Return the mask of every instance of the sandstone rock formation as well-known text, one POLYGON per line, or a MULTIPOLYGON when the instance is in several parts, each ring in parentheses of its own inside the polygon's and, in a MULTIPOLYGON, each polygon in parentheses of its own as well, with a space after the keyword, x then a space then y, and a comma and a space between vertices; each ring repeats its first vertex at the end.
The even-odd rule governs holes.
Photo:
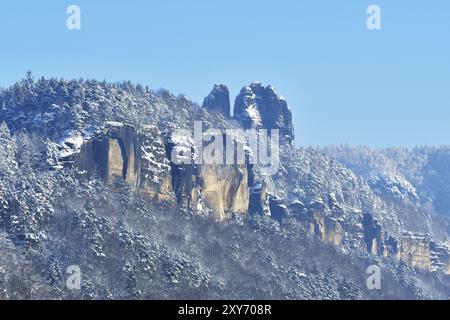
POLYGON ((229 90, 227 86, 222 84, 216 84, 210 94, 205 98, 203 103, 203 107, 211 111, 215 110, 223 113, 226 117, 230 117, 230 99, 229 90))
POLYGON ((407 264, 413 267, 423 271, 429 271, 431 268, 431 258, 430 241, 427 237, 407 232, 402 235, 401 250, 401 259, 407 264))
POLYGON ((235 100, 234 111, 234 118, 240 122, 245 129, 253 128, 260 129, 280 129, 280 138, 291 144, 294 140, 294 131, 292 121, 292 115, 285 99, 278 95, 272 86, 263 87, 261 83, 255 83, 243 88, 235 100))
POLYGON ((230 219, 233 213, 246 214, 248 210, 249 204, 248 171, 245 165, 238 166, 236 165, 218 165, 214 166, 206 165, 202 165, 200 174, 202 180, 201 191, 202 189, 203 200, 208 207, 216 209, 219 219, 224 220, 230 219))
POLYGON ((125 181, 133 191, 146 194, 150 200, 160 203, 174 205, 174 195, 172 191, 171 170, 159 132, 155 127, 145 127, 138 133, 133 127, 120 123, 108 123, 103 133, 85 142, 78 153, 65 159, 65 163, 72 163, 77 167, 88 172, 88 174, 97 174, 104 180, 114 187, 115 182, 125 181))
MULTIPOLYGON (((205 297, 252 297, 261 293, 263 297, 354 299, 366 297, 365 266, 378 263, 385 280, 382 291, 367 294, 376 298, 399 298, 448 297, 450 285, 443 286, 450 273, 449 220, 432 216, 433 205, 445 209, 448 169, 450 149, 404 151, 395 149, 382 153, 350 150, 325 153, 317 148, 293 148, 292 143, 294 136, 290 112, 286 102, 272 88, 256 83, 244 88, 236 99, 236 119, 230 119, 229 93, 225 86, 216 85, 201 108, 185 96, 174 96, 164 89, 157 92, 126 82, 121 84, 90 81, 42 80, 34 84, 28 80, 0 92, 0 141, 2 145, 0 161, 0 228, 3 232, 0 241, 6 240, 39 264, 36 276, 57 275, 58 269, 76 261, 84 268, 92 268, 83 296, 105 298, 104 294, 91 296, 92 292, 114 292, 120 279, 146 285, 148 277, 162 280, 145 290, 147 297, 154 297, 152 290, 164 288, 164 297, 196 296, 206 293, 205 297), (240 144, 250 135, 244 128, 279 129, 283 143, 279 146, 280 161, 274 174, 264 174, 260 163, 231 165, 196 163, 201 151, 189 136, 198 121, 206 129, 215 129, 220 133, 234 131, 240 144), (184 165, 170 161, 175 147, 183 151, 184 165), (255 269, 264 284, 255 280, 255 269), (96 279, 101 273, 109 277, 96 279), (205 220, 197 215, 213 217, 205 220)), ((133 298, 141 288, 133 287, 122 297, 133 298)), ((245 148, 247 158, 255 159, 255 149, 245 148)), ((15 259, 4 258, 0 265, 0 288, 4 261, 15 259)))
MULTIPOLYGON (((176 195, 179 204, 183 210, 200 213, 212 211, 214 216, 220 220, 229 220, 233 214, 244 214, 248 212, 250 196, 249 195, 249 181, 251 167, 246 164, 196 164, 193 162, 189 164, 178 164, 171 162, 173 191, 176 195)), ((176 145, 180 149, 180 143, 185 144, 181 148, 191 153, 192 161, 198 151, 192 140, 179 137, 170 136, 167 141, 166 145, 168 154, 172 154, 173 149, 176 145)))
POLYGON ((400 256, 399 255, 399 246, 398 241, 394 238, 388 235, 382 227, 378 222, 371 214, 366 213, 363 217, 362 226, 363 226, 364 234, 363 238, 368 252, 374 255, 385 257, 392 256, 398 260, 400 256))
POLYGON ((306 227, 310 234, 318 238, 324 243, 335 246, 342 246, 345 236, 345 231, 341 223, 338 219, 328 216, 325 211, 322 203, 318 202, 313 203, 310 207, 306 208, 302 203, 296 202, 288 206, 292 212, 306 227))
MULTIPOLYGON (((114 187, 117 182, 125 181, 131 190, 142 194, 159 205, 170 205, 186 212, 210 215, 221 221, 230 220, 234 214, 263 214, 281 222, 291 215, 298 219, 311 234, 327 244, 334 246, 343 246, 350 242, 356 242, 370 254, 382 257, 392 257, 422 271, 440 271, 450 273, 450 251, 445 246, 431 242, 426 237, 405 232, 401 237, 388 234, 382 224, 369 213, 360 214, 360 231, 347 223, 343 217, 344 210, 334 195, 330 194, 327 201, 314 201, 306 205, 299 201, 287 205, 286 200, 277 196, 273 189, 273 176, 255 180, 253 164, 213 165, 191 163, 183 164, 176 164, 170 161, 171 152, 175 146, 183 148, 192 160, 198 156, 198 150, 188 135, 181 137, 171 133, 162 134, 156 127, 147 126, 137 129, 130 125, 117 122, 109 122, 101 132, 83 142, 75 152, 67 152, 68 156, 61 159, 64 163, 76 166, 90 174, 97 174, 107 183, 114 187)), ((290 144, 294 138, 291 113, 284 99, 278 96, 271 86, 265 87, 258 83, 254 83, 244 88, 236 99, 235 118, 241 122, 244 128, 260 128, 279 129, 285 142, 290 144)), ((210 95, 206 98, 203 106, 209 110, 216 109, 229 116, 229 92, 226 86, 216 85, 210 95)), ((75 148, 69 140, 65 148, 75 148)))

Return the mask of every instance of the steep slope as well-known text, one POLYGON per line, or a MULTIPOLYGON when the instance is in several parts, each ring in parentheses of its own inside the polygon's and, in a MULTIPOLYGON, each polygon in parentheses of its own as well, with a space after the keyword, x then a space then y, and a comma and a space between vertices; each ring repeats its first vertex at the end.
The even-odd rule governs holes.
MULTIPOLYGON (((419 206, 410 216, 401 211, 412 208, 415 192, 401 179, 393 179, 412 200, 405 204, 382 192, 363 174, 340 164, 320 151, 293 147, 294 135, 291 112, 285 100, 270 87, 255 83, 244 88, 236 99, 234 120, 229 118, 226 86, 216 86, 201 108, 184 96, 175 97, 163 89, 157 92, 128 83, 114 84, 94 81, 34 80, 27 78, 0 92, 0 139, 4 147, 0 154, 0 225, 7 247, 27 252, 26 260, 36 266, 35 280, 22 275, 26 294, 10 290, 9 295, 21 294, 26 297, 69 297, 73 294, 64 288, 63 270, 70 264, 81 265, 86 278, 78 298, 338 298, 447 298, 449 285, 444 273, 449 267, 447 246, 432 240, 436 237, 430 215, 419 206), (195 160, 201 147, 190 137, 195 121, 200 121, 205 129, 218 128, 220 140, 228 129, 279 129, 281 134, 280 167, 276 174, 268 176, 259 164, 232 164, 174 163, 171 159, 174 150, 181 152, 186 160, 195 160), (366 288, 366 267, 378 264, 389 283, 377 293, 366 288), (33 280, 47 290, 32 293, 33 280), (424 226, 420 228, 410 221, 418 218, 424 226), (425 236, 414 234, 421 231, 429 233, 425 236)), ((14 270, 6 261, 1 269, 14 270)), ((6 283, 10 283, 13 275, 7 273, 6 283)))
POLYGON ((365 179, 377 194, 395 204, 408 208, 407 216, 403 217, 409 228, 426 233, 433 234, 437 237, 445 239, 446 235, 445 225, 449 224, 445 221, 449 211, 448 200, 448 186, 450 181, 448 164, 450 159, 450 151, 448 147, 417 147, 411 150, 395 148, 380 150, 372 150, 366 147, 356 147, 343 146, 339 147, 330 147, 320 150, 327 155, 334 158, 348 168, 365 179), (430 216, 437 221, 434 223, 430 220, 430 216), (424 225, 425 220, 430 221, 424 225))

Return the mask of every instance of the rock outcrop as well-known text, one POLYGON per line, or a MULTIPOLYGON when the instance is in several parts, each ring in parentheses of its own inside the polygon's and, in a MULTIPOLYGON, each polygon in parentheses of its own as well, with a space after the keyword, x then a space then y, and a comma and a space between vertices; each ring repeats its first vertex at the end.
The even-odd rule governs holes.
POLYGON ((194 163, 194 158, 198 156, 198 151, 192 140, 174 133, 168 138, 167 147, 167 153, 171 155, 174 147, 178 148, 179 152, 189 154, 192 162, 185 164, 178 164, 171 161, 172 173, 172 184, 179 203, 180 207, 189 212, 205 213, 211 211, 216 218, 220 220, 229 220, 233 214, 244 214, 248 212, 250 196, 249 195, 249 179, 251 175, 251 166, 244 164, 198 164, 194 163))
POLYGON ((398 241, 394 238, 388 235, 382 227, 378 222, 371 214, 366 213, 363 216, 362 224, 363 228, 363 237, 367 252, 368 252, 374 255, 385 257, 389 256, 394 257, 398 260, 399 258, 399 246, 398 241))
MULTIPOLYGON (((160 205, 176 206, 182 211, 213 216, 222 221, 231 219, 234 214, 263 214, 281 222, 291 215, 297 218, 311 234, 327 244, 334 246, 343 246, 349 243, 359 243, 355 247, 364 248, 368 253, 381 257, 392 257, 422 271, 440 271, 450 274, 450 251, 445 246, 431 242, 427 237, 410 233, 394 236, 388 234, 382 224, 369 213, 362 214, 358 223, 360 229, 344 220, 344 210, 334 195, 329 197, 328 201, 313 201, 306 206, 298 200, 287 206, 286 200, 277 196, 271 177, 254 182, 255 172, 251 164, 198 164, 193 160, 199 156, 194 141, 187 135, 180 135, 169 133, 162 134, 155 126, 144 126, 138 130, 132 126, 116 122, 106 123, 104 130, 94 136, 80 142, 75 138, 66 139, 62 149, 66 155, 60 159, 64 163, 75 166, 91 175, 95 173, 108 184, 114 187, 119 182, 125 181, 132 191, 143 194, 150 200, 160 205), (169 160, 174 147, 181 148, 191 160, 184 164, 176 164, 169 160)), ((244 88, 236 99, 235 116, 246 129, 252 128, 279 129, 285 142, 292 143, 294 136, 292 125, 291 113, 285 101, 275 93, 272 87, 264 87, 258 82, 244 88)), ((225 85, 216 85, 210 95, 205 99, 204 107, 210 110, 215 109, 229 116, 229 92, 225 85)))
POLYGON ((417 270, 424 272, 442 272, 447 275, 450 274, 450 251, 447 245, 441 243, 437 244, 424 235, 408 232, 404 232, 399 238, 389 235, 374 217, 367 213, 363 215, 360 227, 361 231, 349 230, 349 226, 339 219, 331 216, 321 202, 314 202, 307 206, 297 201, 288 206, 288 212, 300 221, 311 234, 319 239, 324 243, 335 246, 342 246, 350 242, 357 242, 361 239, 361 245, 369 254, 381 257, 390 257, 397 261, 401 261, 417 270))
POLYGON ((310 233, 316 235, 323 242, 330 245, 337 246, 341 246, 345 235, 344 229, 338 220, 323 215, 321 212, 318 211, 313 213, 310 217, 309 226, 310 233))
POLYGON ((272 218, 276 220, 281 222, 282 221, 288 216, 289 212, 287 207, 282 200, 277 197, 275 197, 271 195, 269 198, 269 204, 270 214, 272 218))
POLYGON ((266 129, 270 131, 272 129, 279 129, 281 138, 290 144, 294 141, 294 131, 292 121, 292 115, 285 99, 278 95, 272 86, 263 87, 261 83, 254 83, 243 88, 235 100, 234 111, 234 118, 242 124, 245 129, 255 128, 258 129, 266 129))
POLYGON ((431 271, 437 272, 442 271, 445 275, 450 275, 450 249, 448 243, 436 243, 433 241, 430 242, 431 258, 431 271))
POLYGON ((402 235, 401 250, 401 260, 407 264, 413 267, 422 271, 430 271, 431 267, 431 259, 430 240, 426 236, 414 234, 409 232, 402 235))
MULTIPOLYGON (((116 84, 88 81, 40 80, 35 84, 29 79, 5 90, 0 91, 0 128, 1 155, 0 164, 0 227, 4 233, 0 237, 18 248, 39 265, 35 279, 49 274, 51 283, 60 283, 57 273, 76 257, 84 257, 79 266, 95 269, 82 296, 103 298, 111 292, 118 298, 152 297, 163 287, 162 296, 184 295, 211 297, 237 295, 248 297, 265 291, 269 297, 345 299, 366 297, 366 283, 363 278, 368 264, 378 263, 390 285, 370 296, 377 298, 448 297, 450 286, 440 281, 449 279, 440 273, 450 274, 450 249, 448 244, 435 242, 448 240, 448 220, 433 217, 430 210, 437 200, 446 201, 447 180, 441 178, 448 170, 449 150, 413 151, 390 150, 378 157, 363 150, 361 157, 354 157, 351 150, 333 157, 313 148, 292 148, 294 133, 291 113, 286 103, 272 88, 256 83, 244 88, 236 99, 235 119, 230 119, 230 101, 227 86, 216 85, 201 108, 183 95, 176 97, 165 90, 157 92, 128 83, 116 84), (242 129, 280 129, 282 144, 273 149, 280 157, 273 174, 265 172, 256 148, 245 146, 245 154, 254 164, 207 164, 198 160, 202 148, 197 147, 197 134, 190 140, 191 128, 201 121, 205 128, 219 132, 213 142, 219 141, 220 133, 234 131, 241 144, 255 135, 242 129), (203 215, 223 221, 236 220, 243 224, 221 226, 207 219, 180 217, 185 215, 203 215), (133 284, 149 277, 162 280, 147 290, 133 284), (256 265, 258 275, 279 275, 266 284, 254 283, 256 265), (123 296, 103 283, 117 284, 118 279, 125 279, 123 296), (182 150, 185 163, 170 162, 174 148, 182 150), (97 274, 109 275, 111 262, 119 273, 97 280, 97 274), (220 231, 220 235, 201 240, 205 230, 211 233, 220 231), (223 257, 237 273, 222 267, 223 257), (334 246, 337 250, 326 248, 318 242, 334 246), (435 272, 440 274, 426 276, 421 272, 435 272), (106 188, 99 187, 100 179, 106 184, 106 188), (111 208, 121 216, 110 215, 111 208), (176 136, 178 130, 190 131, 176 136), (247 214, 265 217, 243 217, 247 214)), ((14 262, 5 273, 21 265, 14 262)), ((4 264, 0 266, 0 288, 4 264)))
POLYGON ((195 155, 195 147, 192 140, 187 139, 184 146, 170 137, 164 141, 160 132, 154 127, 144 127, 138 133, 133 127, 119 123, 109 123, 103 132, 95 137, 84 142, 80 147, 79 151, 61 160, 66 163, 85 171, 90 175, 95 174, 113 187, 117 182, 125 181, 132 190, 145 195, 151 200, 163 205, 178 206, 183 212, 210 213, 220 220, 229 220, 233 214, 244 214, 248 212, 249 206, 249 168, 248 164, 232 165, 223 164, 211 165, 190 163, 184 164, 175 164, 169 160, 173 147, 187 148, 195 155))
POLYGON ((219 220, 225 220, 230 219, 233 213, 242 214, 246 214, 249 206, 249 199, 248 176, 247 167, 244 165, 239 166, 235 165, 202 165, 200 173, 202 183, 200 187, 203 201, 207 207, 216 209, 219 220))
POLYGON ((342 246, 345 236, 345 230, 340 221, 336 218, 331 217, 327 215, 321 202, 315 202, 306 208, 301 202, 295 202, 290 205, 289 208, 294 216, 300 221, 302 222, 310 234, 320 239, 324 243, 335 246, 342 246))
POLYGON ((113 186, 118 182, 125 181, 132 191, 146 194, 148 198, 159 203, 174 204, 174 195, 172 191, 171 170, 159 131, 154 127, 145 127, 138 133, 133 127, 120 123, 108 123, 103 133, 83 143, 78 153, 72 155, 62 160, 67 164, 72 164, 79 169, 84 170, 90 175, 95 173, 106 182, 113 186))
POLYGON ((441 270, 446 272, 448 265, 448 252, 444 247, 440 247, 432 242, 425 235, 417 234, 410 232, 403 232, 400 241, 394 237, 389 235, 384 231, 382 226, 369 214, 364 214, 362 223, 364 232, 364 240, 366 247, 368 253, 382 257, 393 257, 398 261, 402 261, 408 265, 420 271, 436 271, 441 270))
POLYGON ((207 97, 206 96, 203 103, 203 107, 211 111, 219 111, 223 113, 227 117, 229 117, 231 113, 230 97, 229 90, 227 86, 222 84, 216 84, 213 89, 207 97))
POLYGON ((402 261, 412 267, 422 271, 430 271, 432 267, 430 241, 426 236, 409 232, 403 232, 400 240, 387 234, 377 220, 373 218, 370 214, 364 214, 362 223, 364 230, 364 241, 366 245, 367 252, 382 257, 393 257, 398 261, 402 261))
POLYGON ((250 192, 249 211, 247 211, 251 214, 261 214, 266 216, 271 215, 270 211, 269 200, 270 195, 268 191, 266 183, 263 181, 255 183, 251 186, 250 192))

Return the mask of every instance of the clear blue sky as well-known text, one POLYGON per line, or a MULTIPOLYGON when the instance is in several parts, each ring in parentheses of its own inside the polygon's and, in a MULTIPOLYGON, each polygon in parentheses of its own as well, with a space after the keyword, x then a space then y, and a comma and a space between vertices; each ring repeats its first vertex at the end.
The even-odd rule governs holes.
POLYGON ((74 78, 86 77, 112 81, 129 80, 156 88, 165 87, 176 94, 183 93, 200 103, 216 82, 229 84, 233 97, 241 87, 255 80, 274 85, 287 100, 293 111, 298 145, 365 144, 376 147, 450 144, 450 0, 417 1, 411 0, 276 0, 177 0, 146 1, 142 0, 116 0, 30 1, 17 0, 0 2, 0 86, 8 86, 23 76, 29 68, 35 76, 74 78), (78 4, 82 11, 82 28, 79 32, 66 30, 66 9, 69 4, 78 4), (382 12, 382 31, 368 31, 366 27, 366 8, 372 4, 380 5, 382 12))

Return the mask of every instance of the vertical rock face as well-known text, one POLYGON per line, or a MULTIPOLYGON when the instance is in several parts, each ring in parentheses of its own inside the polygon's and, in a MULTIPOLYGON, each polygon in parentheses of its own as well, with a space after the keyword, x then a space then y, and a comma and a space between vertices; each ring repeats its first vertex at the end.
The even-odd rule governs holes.
POLYGON ((367 252, 381 257, 388 257, 388 256, 396 258, 398 261, 400 258, 400 246, 395 238, 389 236, 376 219, 374 219, 372 215, 368 213, 364 213, 362 221, 363 231, 363 238, 366 248, 367 252))
POLYGON ((400 241, 389 235, 385 232, 380 224, 368 213, 364 214, 362 223, 364 231, 364 240, 368 253, 382 257, 393 257, 421 271, 430 271, 432 266, 430 241, 426 236, 405 232, 401 236, 400 241))
POLYGON ((226 220, 230 218, 232 213, 244 214, 247 212, 249 204, 248 174, 246 165, 239 166, 235 165, 202 165, 200 172, 202 182, 201 186, 203 202, 210 208, 216 208, 219 220, 226 220))
POLYGON ((270 215, 269 196, 270 196, 267 190, 267 187, 264 181, 256 183, 252 186, 250 190, 249 213, 252 214, 257 214, 270 215))
MULTIPOLYGON (((254 183, 252 166, 244 164, 230 165, 183 164, 177 165, 169 161, 169 155, 175 143, 179 146, 179 141, 175 142, 171 140, 164 142, 159 131, 154 127, 145 127, 138 131, 130 126, 119 123, 108 123, 103 133, 85 142, 72 159, 64 159, 69 163, 90 173, 96 172, 104 181, 113 186, 119 181, 125 181, 133 191, 144 194, 151 200, 161 205, 177 206, 189 212, 212 214, 219 220, 228 220, 235 214, 258 213, 272 216, 276 220, 281 221, 291 214, 299 219, 310 233, 325 243, 334 246, 342 246, 347 237, 345 223, 330 215, 322 202, 313 202, 307 206, 300 202, 295 202, 288 206, 280 199, 268 191, 265 181, 254 183)), ((368 253, 382 257, 393 257, 421 271, 441 271, 450 275, 450 249, 444 245, 433 243, 424 236, 404 232, 400 240, 388 235, 379 222, 370 214, 366 213, 362 217, 361 223, 362 231, 362 240, 368 253)), ((183 137, 185 144, 180 146, 186 150, 190 150, 190 155, 194 158, 197 152, 192 141, 183 137)))
POLYGON ((74 156, 73 162, 75 166, 86 171, 90 174, 96 173, 106 182, 113 185, 118 181, 126 181, 131 190, 146 194, 150 199, 160 203, 174 204, 174 199, 172 188, 170 166, 165 154, 165 149, 157 129, 152 127, 143 128, 140 134, 132 127, 118 123, 111 123, 106 126, 104 133, 83 144, 79 153, 74 156))
POLYGON ((363 218, 363 222, 362 222, 364 230, 364 240, 368 252, 374 255, 383 255, 383 244, 384 246, 383 232, 381 226, 373 219, 372 215, 368 214, 364 214, 363 218))
POLYGON ((310 218, 310 232, 318 237, 323 242, 330 245, 337 246, 341 246, 345 235, 344 229, 338 220, 325 216, 322 211, 316 210, 312 214, 310 218))
MULTIPOLYGON (((135 190, 138 188, 138 179, 140 174, 141 160, 140 140, 134 129, 130 127, 117 124, 108 126, 109 135, 104 138, 105 147, 100 149, 102 151, 107 150, 107 163, 100 163, 100 167, 104 166, 107 180, 112 183, 122 178, 135 190)), ((96 152, 96 148, 92 151, 96 152)))
POLYGON ((290 205, 289 208, 297 219, 306 227, 310 234, 317 237, 324 243, 335 246, 341 246, 343 243, 345 235, 345 231, 340 221, 337 219, 327 216, 322 203, 318 202, 312 203, 310 207, 306 207, 301 203, 297 202, 290 205))
POLYGON ((110 183, 114 182, 118 179, 122 178, 126 179, 128 166, 128 154, 127 156, 123 143, 121 146, 120 140, 112 139, 108 139, 108 160, 107 164, 108 174, 108 179, 110 183))
POLYGON ((364 214, 362 223, 364 232, 364 241, 368 252, 374 255, 385 257, 389 256, 402 261, 412 267, 422 271, 441 271, 446 274, 450 274, 450 249, 444 244, 437 244, 431 241, 425 235, 417 234, 410 232, 404 232, 401 236, 400 240, 388 235, 377 221, 369 214, 364 214))
MULTIPOLYGON (((270 190, 264 180, 254 184, 256 172, 251 165, 243 164, 230 165, 182 164, 175 164, 169 161, 172 149, 175 145, 180 146, 180 138, 186 143, 181 146, 194 158, 197 152, 194 142, 184 136, 172 139, 174 134, 164 141, 158 129, 152 126, 144 127, 138 130, 130 126, 119 123, 108 123, 102 133, 84 142, 77 153, 65 160, 90 173, 96 172, 104 181, 113 186, 119 181, 125 181, 132 191, 144 194, 150 199, 158 204, 175 206, 188 212, 213 215, 219 220, 228 220, 235 214, 257 213, 269 215, 276 220, 281 221, 291 214, 300 220, 308 231, 327 245, 342 246, 350 239, 356 238, 356 234, 338 212, 343 211, 336 206, 334 198, 330 197, 326 208, 322 202, 312 202, 306 206, 298 201, 287 206, 284 200, 277 197, 269 180, 270 190)), ((358 222, 359 228, 358 248, 366 248, 368 253, 382 257, 393 257, 419 270, 426 271, 441 271, 450 275, 450 251, 448 247, 432 243, 427 237, 406 233, 392 237, 384 230, 385 224, 380 223, 370 214, 363 214, 358 222)), ((278 96, 271 86, 264 87, 258 82, 244 88, 236 99, 235 118, 247 129, 252 128, 279 129, 281 138, 288 143, 292 143, 294 136, 291 113, 284 99, 278 96)), ((216 109, 229 117, 230 107, 228 87, 221 85, 216 85, 211 93, 205 100, 203 106, 210 110, 216 109)))
POLYGON ((412 234, 413 233, 404 233, 402 237, 401 254, 401 259, 407 264, 413 267, 423 271, 429 271, 431 267, 431 258, 430 241, 425 236, 412 234))
POLYGON ((294 132, 292 122, 292 115, 286 101, 276 93, 272 86, 265 87, 258 83, 254 83, 243 88, 235 100, 234 113, 234 117, 243 125, 245 129, 256 128, 269 129, 280 129, 280 137, 289 143, 292 143, 294 139, 294 132))
POLYGON ((287 206, 283 204, 283 202, 279 199, 275 197, 271 196, 269 198, 269 207, 272 218, 280 222, 284 220, 287 216, 289 214, 287 206))
MULTIPOLYGON (((420 271, 441 271, 446 274, 450 273, 450 252, 448 247, 443 244, 436 244, 432 242, 425 236, 408 232, 403 233, 400 240, 398 240, 388 234, 371 214, 365 213, 362 218, 362 239, 365 247, 368 253, 381 257, 392 257, 398 261, 402 261, 408 265, 420 271)), ((310 234, 315 236, 325 243, 334 246, 342 246, 347 239, 346 226, 338 219, 328 216, 326 210, 321 202, 314 202, 307 206, 300 202, 296 202, 288 206, 289 211, 306 227, 310 234)), ((350 234, 350 237, 355 236, 350 234)))
POLYGON ((310 216, 309 223, 309 230, 311 234, 316 236, 323 242, 330 245, 337 246, 341 246, 345 235, 345 233, 340 223, 335 219, 328 217, 324 215, 321 212, 317 211, 310 216))
MULTIPOLYGON (((249 179, 250 175, 249 168, 246 164, 237 164, 233 165, 223 164, 176 164, 172 162, 172 182, 179 206, 184 210, 190 212, 204 213, 212 211, 213 215, 219 220, 227 220, 231 218, 232 214, 244 214, 248 212, 249 206, 249 179)), ((190 155, 187 157, 195 158, 198 152, 192 140, 174 133, 169 138, 167 144, 167 153, 172 154, 173 148, 190 155)))
POLYGON ((216 84, 210 94, 205 98, 203 103, 203 107, 209 110, 214 110, 222 112, 226 117, 229 117, 231 113, 230 110, 231 106, 230 103, 230 99, 229 90, 227 86, 222 84, 216 84))
POLYGON ((90 173, 96 172, 101 178, 108 182, 113 183, 118 179, 125 179, 134 189, 137 185, 136 176, 136 172, 139 173, 140 145, 139 138, 133 128, 116 123, 118 124, 109 124, 105 129, 105 133, 98 136, 89 141, 85 142, 81 147, 80 151, 74 158, 74 163, 76 167, 86 170, 90 173), (138 156, 134 155, 138 152, 138 156))
MULTIPOLYGON (((159 132, 156 128, 150 127, 143 128, 138 134, 134 128, 117 123, 107 125, 104 133, 83 144, 78 154, 74 157, 73 162, 75 166, 91 173, 96 173, 106 182, 113 185, 118 181, 126 181, 132 190, 146 195, 157 203, 175 205, 175 198, 180 208, 193 212, 212 211, 219 220, 228 220, 233 213, 245 214, 248 210, 249 204, 249 173, 246 165, 207 165, 185 164, 177 165, 168 161, 173 144, 163 142, 159 132)), ((194 146, 188 140, 186 147, 193 150, 194 146)))

